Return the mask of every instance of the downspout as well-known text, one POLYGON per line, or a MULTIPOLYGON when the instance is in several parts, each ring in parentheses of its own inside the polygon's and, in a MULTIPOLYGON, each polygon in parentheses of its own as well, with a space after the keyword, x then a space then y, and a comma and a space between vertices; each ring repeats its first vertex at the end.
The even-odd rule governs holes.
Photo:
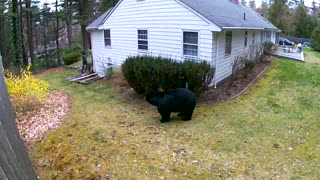
POLYGON ((219 34, 217 31, 216 35, 217 33, 216 38, 216 51, 215 66, 215 73, 214 78, 215 78, 214 82, 215 80, 214 85, 215 90, 217 86, 217 68, 218 70, 217 66, 217 62, 219 51, 218 52, 219 47, 218 49, 219 45, 219 34))

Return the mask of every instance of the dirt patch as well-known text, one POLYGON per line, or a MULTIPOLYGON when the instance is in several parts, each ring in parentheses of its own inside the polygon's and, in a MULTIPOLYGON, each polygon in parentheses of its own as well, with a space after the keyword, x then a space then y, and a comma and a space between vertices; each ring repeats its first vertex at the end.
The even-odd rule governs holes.
POLYGON ((48 96, 43 106, 39 109, 33 111, 29 111, 25 113, 16 113, 16 120, 19 131, 25 143, 29 143, 35 141, 41 141, 45 136, 48 131, 58 128, 63 120, 65 119, 70 108, 69 103, 69 99, 67 95, 61 92, 57 91, 52 91, 48 96))
MULTIPOLYGON (((218 85, 216 89, 210 88, 207 92, 203 93, 199 98, 198 96, 198 103, 197 101, 198 106, 214 104, 215 103, 224 102, 229 100, 245 90, 256 79, 258 75, 262 73, 262 71, 266 69, 271 63, 276 58, 271 56, 260 62, 256 64, 252 72, 245 78, 244 76, 244 72, 242 71, 239 72, 236 77, 225 80, 218 85)), ((147 103, 144 98, 144 94, 137 94, 134 89, 130 87, 124 78, 121 74, 118 74, 106 80, 110 81, 113 85, 113 92, 120 93, 126 101, 143 106, 145 108, 153 108, 153 106, 147 103)))

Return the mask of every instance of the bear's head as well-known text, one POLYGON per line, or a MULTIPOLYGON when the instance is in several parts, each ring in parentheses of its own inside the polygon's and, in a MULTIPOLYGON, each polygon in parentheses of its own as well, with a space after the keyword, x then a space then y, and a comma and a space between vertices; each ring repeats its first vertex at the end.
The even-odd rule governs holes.
POLYGON ((158 106, 164 94, 163 92, 150 92, 152 93, 147 93, 146 96, 146 101, 151 104, 155 106, 158 106))

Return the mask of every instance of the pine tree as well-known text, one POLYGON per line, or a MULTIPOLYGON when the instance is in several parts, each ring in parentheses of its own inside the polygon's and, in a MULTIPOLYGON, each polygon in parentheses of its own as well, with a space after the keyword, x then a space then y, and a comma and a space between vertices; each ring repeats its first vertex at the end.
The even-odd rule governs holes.
POLYGON ((277 27, 282 30, 283 33, 288 34, 290 30, 290 28, 288 28, 290 21, 290 19, 287 19, 291 17, 289 10, 289 9, 286 3, 288 1, 284 0, 274 0, 274 1, 269 10, 269 12, 268 19, 277 27))
POLYGON ((241 2, 241 5, 247 6, 245 5, 247 4, 246 0, 241 0, 240 4, 241 2))
POLYGON ((255 10, 256 9, 256 5, 255 0, 250 0, 249 3, 249 7, 250 7, 255 10))

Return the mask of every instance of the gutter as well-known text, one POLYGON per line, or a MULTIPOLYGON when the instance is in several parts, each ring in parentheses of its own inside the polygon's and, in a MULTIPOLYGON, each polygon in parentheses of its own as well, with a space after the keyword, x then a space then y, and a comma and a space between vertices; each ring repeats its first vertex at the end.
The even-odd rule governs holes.
POLYGON ((222 27, 222 29, 229 30, 264 30, 264 28, 250 27, 222 27))

